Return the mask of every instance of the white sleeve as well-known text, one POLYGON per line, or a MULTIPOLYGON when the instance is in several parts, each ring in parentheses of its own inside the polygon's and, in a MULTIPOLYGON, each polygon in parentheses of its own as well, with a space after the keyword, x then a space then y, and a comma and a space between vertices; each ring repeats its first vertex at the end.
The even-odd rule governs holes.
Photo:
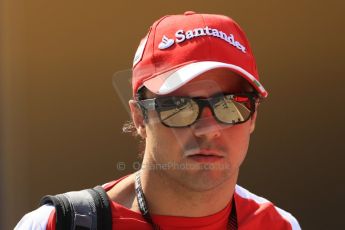
POLYGON ((46 229, 50 214, 53 210, 55 206, 48 205, 44 205, 31 212, 26 214, 18 223, 15 227, 14 230, 46 230, 46 229))

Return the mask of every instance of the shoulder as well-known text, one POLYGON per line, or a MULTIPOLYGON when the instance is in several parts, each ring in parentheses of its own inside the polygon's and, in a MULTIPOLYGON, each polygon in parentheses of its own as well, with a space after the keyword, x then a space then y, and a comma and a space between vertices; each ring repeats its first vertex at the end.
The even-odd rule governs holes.
POLYGON ((235 198, 239 221, 245 226, 248 226, 248 229, 255 226, 257 227, 259 225, 263 227, 266 226, 272 226, 273 225, 280 229, 288 229, 297 230, 301 229, 298 222, 295 217, 288 212, 280 208, 276 207, 273 203, 266 199, 262 197, 256 195, 252 193, 246 189, 236 184, 235 191, 235 198))
MULTIPOLYGON (((126 207, 130 207, 134 203, 133 198, 134 186, 132 182, 134 180, 132 175, 127 175, 117 180, 107 183, 101 186, 106 190, 111 201, 115 201, 122 205, 126 207)), ((55 216, 55 207, 50 205, 43 205, 37 209, 24 215, 24 216, 18 223, 15 228, 15 230, 28 229, 33 229, 42 230, 47 228, 55 216)))
POLYGON ((54 207, 49 205, 44 205, 33 211, 26 214, 18 223, 14 229, 16 230, 20 230, 24 229, 26 230, 30 229, 39 230, 45 230, 51 213, 54 209, 54 207))
POLYGON ((113 184, 113 186, 106 188, 107 194, 110 200, 119 204, 129 209, 133 209, 136 210, 136 197, 134 187, 134 174, 130 174, 124 178, 117 180, 117 183, 113 184))

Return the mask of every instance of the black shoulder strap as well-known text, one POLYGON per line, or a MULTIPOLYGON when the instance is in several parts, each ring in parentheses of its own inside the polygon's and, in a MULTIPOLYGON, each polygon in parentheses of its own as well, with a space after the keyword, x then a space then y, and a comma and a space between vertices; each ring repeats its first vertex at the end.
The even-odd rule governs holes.
POLYGON ((107 194, 101 185, 94 188, 69 192, 53 196, 49 195, 43 197, 40 202, 40 205, 49 204, 54 205, 56 210, 56 230, 111 230, 112 226, 111 209, 107 194))

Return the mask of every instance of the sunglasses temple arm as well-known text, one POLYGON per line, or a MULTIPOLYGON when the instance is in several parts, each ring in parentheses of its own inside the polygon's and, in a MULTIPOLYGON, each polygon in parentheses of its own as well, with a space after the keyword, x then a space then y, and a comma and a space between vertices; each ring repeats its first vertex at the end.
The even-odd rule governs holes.
POLYGON ((146 100, 141 100, 136 102, 142 107, 148 110, 154 110, 155 108, 155 99, 144 99, 146 100))

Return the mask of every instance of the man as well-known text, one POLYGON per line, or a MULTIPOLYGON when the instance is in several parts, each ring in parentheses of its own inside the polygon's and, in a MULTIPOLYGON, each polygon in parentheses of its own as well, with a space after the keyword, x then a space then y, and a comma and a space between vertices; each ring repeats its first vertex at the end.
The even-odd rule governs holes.
MULTIPOLYGON (((261 100, 267 97, 268 93, 259 81, 255 60, 247 39, 241 28, 230 18, 221 15, 199 14, 189 11, 181 15, 165 16, 154 23, 140 44, 134 58, 132 80, 133 99, 129 101, 132 118, 136 132, 145 140, 145 148, 141 170, 103 186, 110 200, 112 216, 112 229, 300 229, 298 222, 292 215, 276 207, 269 201, 253 194, 236 184, 240 167, 246 155, 251 134, 255 128, 257 109, 261 100)), ((42 229, 55 229, 56 215, 53 206, 45 205, 35 211, 26 215, 17 226, 17 229, 25 229, 40 225, 42 229)))

